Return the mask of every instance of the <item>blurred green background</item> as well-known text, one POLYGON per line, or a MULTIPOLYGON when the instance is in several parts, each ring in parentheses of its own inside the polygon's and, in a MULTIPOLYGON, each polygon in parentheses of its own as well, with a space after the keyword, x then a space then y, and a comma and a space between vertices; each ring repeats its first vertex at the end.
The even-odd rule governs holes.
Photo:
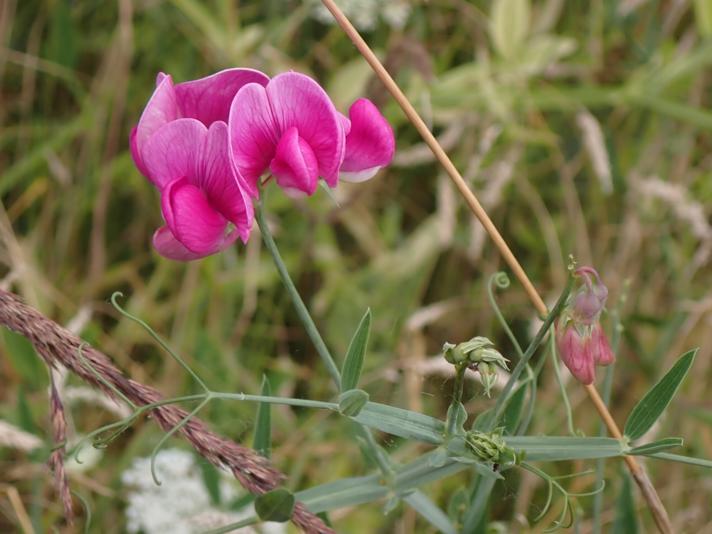
MULTIPOLYGON (((437 356, 444 341, 458 342, 479 334, 495 339, 505 355, 513 353, 486 300, 486 280, 504 264, 416 133, 348 41, 314 1, 158 0, 1 0, 0 5, 0 284, 109 354, 133 379, 154 385, 168 397, 198 391, 185 374, 138 326, 120 317, 107 301, 114 290, 125 293, 125 306, 161 332, 214 390, 257 393, 265 373, 275 394, 320 399, 332 397, 328 379, 255 232, 250 242, 199 262, 180 264, 160 258, 150 247, 151 234, 162 223, 157 193, 132 165, 127 140, 161 70, 182 82, 231 66, 257 67, 270 75, 292 68, 321 81, 342 112, 359 95, 373 99, 395 127, 398 149, 395 163, 366 184, 342 184, 331 198, 320 189, 313 198, 293 202, 272 186, 267 203, 276 238, 297 284, 335 354, 340 355, 368 305, 375 317, 363 384, 373 399, 444 417, 452 385, 437 356)), ((505 0, 477 2, 462 0, 341 1, 449 153, 542 293, 551 301, 563 287, 568 254, 597 268, 610 290, 609 308, 619 307, 624 329, 614 380, 612 411, 621 423, 633 405, 685 349, 701 347, 692 374, 655 433, 686 437, 686 454, 712 458, 711 362, 712 257, 712 2, 638 0, 581 2, 505 0)), ((45 462, 50 441, 46 371, 27 342, 3 330, 0 336, 0 436, 0 531, 66 530, 45 462), (6 425, 39 439, 22 447, 6 425)), ((295 490, 367 471, 348 423, 326 413, 280 407, 273 411, 274 460, 295 490)), ((93 510, 91 532, 125 532, 126 490, 120 476, 136 457, 148 455, 162 434, 150 420, 142 420, 88 464, 71 467, 70 483, 93 510)), ((678 532, 712 530, 712 478, 699 468, 650 462, 647 466, 678 532)), ((546 493, 539 480, 514 474, 496 489, 489 516, 507 531, 529 531, 546 493)), ((432 532, 412 510, 400 508, 386 516, 378 504, 338 511, 331 518, 339 532, 432 532)), ((117 418, 71 376, 63 385, 71 414, 70 437, 83 434, 117 418)), ((566 434, 565 412, 550 366, 543 370, 531 434, 566 434)), ((240 442, 251 443, 255 405, 222 402, 211 404, 202 414, 216 430, 240 442)), ((515 283, 499 296, 502 308, 521 340, 528 340, 538 320, 522 289, 515 283)), ((614 531, 623 464, 611 460, 602 516, 605 531, 614 531)), ((581 386, 568 383, 577 428, 589 435, 598 433, 598 420, 581 386)), ((425 489, 442 506, 468 479, 464 474, 425 489)), ((475 415, 491 404, 477 382, 469 382, 467 411, 475 415)), ((422 446, 381 436, 396 459, 407 459, 422 446)), ((591 531, 591 497, 578 500, 580 532, 591 531)), ((591 462, 549 465, 547 471, 562 474, 591 467, 591 462)), ((642 503, 636 503, 644 531, 653 528, 642 503)), ((591 487, 590 476, 573 487, 591 487)))

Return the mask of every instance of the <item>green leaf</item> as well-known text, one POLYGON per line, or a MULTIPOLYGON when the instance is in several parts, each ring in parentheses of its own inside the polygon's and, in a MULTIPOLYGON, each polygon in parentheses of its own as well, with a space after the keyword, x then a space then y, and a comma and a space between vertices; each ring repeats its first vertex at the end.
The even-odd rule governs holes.
POLYGON ((357 416, 353 418, 356 422, 390 434, 408 439, 412 439, 434 444, 442 444, 446 425, 442 421, 420 413, 369 401, 357 416))
POLYGON ((616 509, 616 517, 611 534, 637 534, 638 530, 635 505, 630 478, 625 472, 623 475, 623 482, 617 504, 616 509))
MULTIPOLYGON (((255 428, 255 433, 253 441, 253 448, 263 456, 269 458, 271 454, 271 406, 269 403, 259 402, 257 410, 255 428)), ((267 377, 263 375, 261 390, 261 396, 271 396, 271 388, 267 377)))
POLYGON ((670 453, 660 452, 649 455, 652 458, 660 459, 678 462, 712 469, 712 460, 702 459, 680 455, 670 453))
POLYGON ((509 59, 514 57, 521 49, 529 32, 530 18, 530 0, 495 0, 492 6, 490 30, 494 46, 503 58, 509 59))
POLYGON ((697 348, 684 354, 673 366, 668 372, 637 404, 632 411, 625 425, 624 434, 631 441, 638 439, 649 430, 669 404, 693 363, 697 348))
POLYGON ((357 389, 353 389, 342 392, 339 396, 339 412, 345 416, 356 417, 362 410, 369 400, 369 394, 363 390, 357 389))
POLYGON ((344 478, 333 482, 324 484, 298 492, 295 497, 306 506, 313 514, 348 506, 353 506, 378 500, 386 496, 388 492, 388 488, 380 483, 381 474, 368 476, 344 478))
POLYGON ((621 456, 625 453, 621 442, 613 438, 597 437, 569 437, 547 436, 505 436, 504 439, 507 446, 519 452, 524 452, 526 461, 559 461, 579 459, 591 459, 621 456))
POLYGON ((522 409, 527 390, 527 383, 522 383, 511 396, 507 403, 505 410, 502 415, 501 424, 504 428, 505 434, 513 434, 515 431, 519 423, 522 409))
POLYGON ((259 518, 264 521, 285 522, 291 518, 294 508, 296 500, 294 495, 288 490, 283 488, 279 488, 258 496, 255 500, 255 510, 259 518))
POLYGON ((346 391, 357 388, 359 379, 362 371, 364 361, 364 357, 369 337, 371 324, 371 312, 369 307, 362 318, 349 344, 342 369, 341 390, 346 391))
POLYGON ((669 437, 646 444, 641 445, 631 449, 627 454, 636 455, 648 455, 666 450, 672 448, 683 446, 683 439, 679 437, 669 437))
POLYGON ((440 532, 444 534, 456 534, 456 530, 446 514, 421 491, 417 490, 402 499, 407 503, 418 513, 424 518, 440 532))
POLYGON ((215 505, 220 505, 221 501, 220 483, 221 479, 221 472, 214 466, 206 460, 201 457, 197 457, 197 463, 200 469, 204 485, 210 497, 211 503, 215 505))

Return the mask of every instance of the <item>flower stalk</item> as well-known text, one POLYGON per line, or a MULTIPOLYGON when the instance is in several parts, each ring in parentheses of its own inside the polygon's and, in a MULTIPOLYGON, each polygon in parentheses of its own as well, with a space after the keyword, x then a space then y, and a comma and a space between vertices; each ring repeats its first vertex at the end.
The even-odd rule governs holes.
POLYGON ((262 198, 257 202, 256 219, 266 246, 271 255, 280 276, 282 282, 295 306, 296 311, 319 355, 327 369, 337 389, 340 389, 341 379, 340 373, 333 358, 315 324, 307 308, 290 276, 268 226, 265 218, 262 198))

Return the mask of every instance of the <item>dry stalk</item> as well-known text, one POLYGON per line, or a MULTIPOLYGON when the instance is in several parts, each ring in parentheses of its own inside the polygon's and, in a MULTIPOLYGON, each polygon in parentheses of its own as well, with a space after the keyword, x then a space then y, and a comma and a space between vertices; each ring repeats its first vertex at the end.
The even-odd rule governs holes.
MULTIPOLYGON (((138 406, 153 404, 162 399, 161 394, 153 388, 127 378, 112 363, 106 355, 86 344, 78 337, 23 302, 13 293, 0 289, 0 324, 26 337, 50 368, 64 367, 117 401, 116 394, 106 383, 111 385, 138 406), (106 382, 98 379, 97 374, 106 382)), ((198 453, 218 468, 227 468, 246 490, 257 495, 270 491, 281 484, 286 477, 266 459, 253 450, 211 432, 203 421, 193 417, 179 431, 198 453)), ((309 534, 334 534, 333 530, 324 524, 320 518, 308 511, 303 504, 297 502, 292 518, 293 522, 309 534)), ((176 405, 164 405, 151 409, 151 416, 164 431, 169 431, 181 422, 189 413, 176 405)), ((55 399, 53 395, 53 420, 61 411, 61 402, 55 407, 55 399)), ((55 440, 57 437, 57 426, 55 426, 55 440)))
POLYGON ((55 384, 53 374, 50 370, 50 414, 53 431, 53 438, 55 447, 51 454, 48 462, 54 474, 55 480, 55 485, 61 501, 64 510, 65 518, 69 525, 73 524, 74 515, 70 490, 64 465, 64 459, 67 430, 64 408, 55 384))
MULTIPOLYGON (((336 21, 371 67, 404 112, 447 173, 473 213, 484 227, 505 261, 521 284, 539 314, 547 315, 547 306, 495 225, 442 147, 398 85, 355 28, 333 0, 322 0, 323 4, 331 13, 336 21)), ((672 534, 672 526, 668 515, 647 474, 633 456, 625 456, 624 459, 634 479, 640 488, 660 532, 664 534, 672 534)), ((586 385, 586 391, 613 438, 622 439, 621 432, 594 385, 586 385)))

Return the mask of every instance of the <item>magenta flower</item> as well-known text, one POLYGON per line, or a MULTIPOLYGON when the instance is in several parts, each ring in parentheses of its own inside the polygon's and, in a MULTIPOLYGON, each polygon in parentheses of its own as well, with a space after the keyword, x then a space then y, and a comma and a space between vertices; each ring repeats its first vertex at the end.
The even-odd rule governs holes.
POLYGON ((373 103, 364 98, 354 101, 349 110, 349 122, 344 116, 342 122, 345 126, 346 140, 345 154, 340 169, 339 179, 354 182, 361 182, 369 179, 375 175, 379 169, 389 164, 393 158, 395 150, 395 141, 392 128, 373 103))
POLYGON ((130 137, 130 147, 132 156, 138 169, 151 180, 143 160, 143 146, 147 141, 161 126, 180 118, 192 118, 201 122, 207 127, 217 120, 227 123, 230 105, 235 95, 241 87, 248 83, 267 84, 269 78, 261 72, 250 69, 227 69, 207 77, 174 85, 170 75, 159 73, 156 82, 156 87, 143 112, 136 127, 132 129, 130 137))
POLYGON ((306 75, 290 72, 276 76, 265 86, 249 83, 237 92, 230 109, 229 125, 231 157, 235 167, 245 180, 253 196, 257 196, 260 178, 268 169, 281 187, 291 194, 314 194, 320 177, 331 187, 336 187, 341 170, 343 179, 364 180, 374 175, 378 169, 391 161, 395 145, 392 131, 386 120, 368 100, 359 100, 351 107, 349 119, 338 113, 328 96, 318 84, 306 75))
POLYGON ((613 363, 615 358, 608 341, 599 321, 600 315, 604 307, 608 292, 594 268, 583 267, 576 270, 575 275, 581 278, 583 283, 569 301, 568 305, 556 323, 556 337, 557 347, 562 360, 573 375, 584 384, 592 384, 595 378, 595 365, 604 366, 613 363))
POLYGON ((229 158, 227 121, 231 102, 237 91, 247 83, 266 84, 269 79, 260 72, 247 69, 228 69, 205 78, 174 85, 170 76, 160 73, 157 78, 157 86, 130 138, 131 153, 138 168, 160 191, 162 213, 166 224, 154 233, 153 244, 159 253, 168 258, 187 261, 213 254, 229 246, 239 237, 245 242, 248 238, 254 218, 253 207, 241 177, 233 168, 229 158))
POLYGON ((161 208, 166 224, 154 234, 153 243, 160 254, 171 259, 186 260, 196 259, 216 253, 230 245, 239 237, 246 243, 253 223, 253 208, 250 197, 235 177, 229 158, 227 148, 228 137, 227 126, 223 121, 216 121, 207 129, 200 121, 193 119, 178 119, 161 127, 148 140, 142 153, 146 169, 161 193, 161 208))

